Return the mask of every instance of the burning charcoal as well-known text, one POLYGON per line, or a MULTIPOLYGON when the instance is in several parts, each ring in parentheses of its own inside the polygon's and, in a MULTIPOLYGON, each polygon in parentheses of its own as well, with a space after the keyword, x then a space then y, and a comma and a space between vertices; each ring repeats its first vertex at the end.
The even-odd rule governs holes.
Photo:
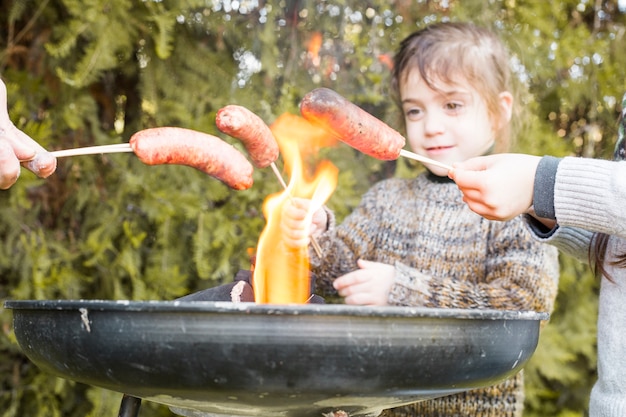
POLYGON ((328 413, 323 413, 323 416, 326 417, 350 417, 349 413, 346 412, 342 410, 339 410, 328 413))
POLYGON ((243 281, 237 281, 231 291, 230 295, 231 301, 235 303, 240 302, 254 301, 254 293, 252 288, 247 282, 243 281))
MULTIPOLYGON (((236 275, 233 282, 192 293, 177 299, 179 301, 219 301, 242 302, 254 302, 254 293, 251 285, 252 275, 251 271, 245 270, 240 270, 236 275)), ((324 299, 318 295, 312 294, 306 303, 311 304, 325 304, 324 299)), ((313 275, 311 278, 311 291, 314 287, 315 279, 313 275)))
POLYGON ((179 301, 219 301, 242 302, 254 302, 254 296, 252 288, 246 281, 236 281, 231 283, 226 284, 192 293, 177 299, 179 301), (232 296, 234 291, 235 297, 232 296))
POLYGON ((311 296, 307 302, 307 304, 325 304, 325 302, 324 298, 318 295, 313 294, 311 296))

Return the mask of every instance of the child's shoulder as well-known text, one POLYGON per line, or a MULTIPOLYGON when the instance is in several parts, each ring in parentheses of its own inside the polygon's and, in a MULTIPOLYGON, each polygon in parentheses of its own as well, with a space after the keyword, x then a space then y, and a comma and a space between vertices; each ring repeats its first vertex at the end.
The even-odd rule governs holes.
POLYGON ((369 192, 374 193, 393 193, 404 192, 412 189, 415 179, 400 178, 392 177, 380 181, 376 183, 370 188, 369 192))
POLYGON ((447 177, 443 177, 437 176, 428 172, 424 172, 413 178, 402 178, 394 177, 383 180, 376 184, 381 187, 388 188, 394 188, 417 189, 426 190, 431 189, 437 192, 446 192, 443 190, 448 188, 460 191, 454 182, 454 181, 447 177))
POLYGON ((388 196, 392 198, 401 196, 406 199, 437 199, 451 200, 462 202, 462 195, 455 184, 450 180, 443 179, 435 181, 426 172, 413 178, 402 178, 394 177, 382 180, 373 185, 369 190, 367 194, 381 198, 388 196))

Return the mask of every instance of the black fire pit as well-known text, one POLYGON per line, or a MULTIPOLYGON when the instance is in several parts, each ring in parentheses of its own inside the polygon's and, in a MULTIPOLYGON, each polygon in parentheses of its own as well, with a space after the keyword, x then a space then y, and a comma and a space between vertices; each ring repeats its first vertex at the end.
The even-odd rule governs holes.
POLYGON ((120 392, 135 397, 168 405, 175 414, 194 417, 216 415, 297 417, 316 416, 341 410, 352 416, 375 416, 387 408, 493 384, 519 371, 533 353, 538 341, 540 321, 549 315, 530 312, 410 308, 406 307, 359 307, 343 305, 295 305, 281 306, 246 303, 173 301, 155 302, 66 300, 62 301, 7 301, 4 306, 13 310, 15 333, 19 344, 30 360, 43 370, 60 377, 120 392))

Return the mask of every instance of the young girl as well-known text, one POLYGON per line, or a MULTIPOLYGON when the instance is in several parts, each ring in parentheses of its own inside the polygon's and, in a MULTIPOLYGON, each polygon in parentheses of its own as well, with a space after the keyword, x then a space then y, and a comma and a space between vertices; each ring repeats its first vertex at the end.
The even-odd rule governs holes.
POLYGON ((624 161, 626 154, 625 124, 626 96, 623 101, 623 111, 615 155, 616 162, 570 157, 561 159, 523 155, 500 155, 474 159, 458 165, 451 174, 464 194, 468 205, 478 213, 492 219, 504 219, 530 211, 534 217, 526 216, 529 228, 538 240, 549 243, 578 259, 589 259, 595 266, 595 271, 602 275, 599 303, 597 346, 598 366, 598 379, 591 392, 589 417, 626 417, 626 339, 624 328, 626 321, 626 210, 626 165, 624 161))
MULTIPOLYGON (((475 214, 464 204, 459 189, 447 176, 447 170, 427 165, 428 171, 412 179, 387 179, 373 186, 363 197, 359 206, 337 227, 332 213, 326 209, 315 211, 312 225, 306 222, 309 200, 298 199, 284 209, 282 225, 287 245, 298 247, 308 244, 311 234, 317 239, 324 255, 320 258, 311 250, 311 264, 320 291, 340 294, 347 304, 417 306, 449 308, 551 311, 557 290, 558 266, 556 250, 533 240, 519 217, 509 222, 490 222, 475 214)), ((509 86, 508 55, 500 40, 491 32, 470 24, 456 23, 441 23, 430 26, 411 35, 403 41, 395 59, 393 86, 403 113, 408 142, 413 152, 447 164, 451 164, 507 148, 513 101, 509 86)), ((386 416, 521 416, 523 408, 523 379, 520 373, 494 386, 384 411, 386 416)))

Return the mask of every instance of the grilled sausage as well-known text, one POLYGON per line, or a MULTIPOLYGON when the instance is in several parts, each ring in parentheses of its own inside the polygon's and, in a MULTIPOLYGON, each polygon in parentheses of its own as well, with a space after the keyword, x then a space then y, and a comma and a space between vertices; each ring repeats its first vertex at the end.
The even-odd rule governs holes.
POLYGON ((252 175, 253 168, 244 155, 231 145, 212 135, 188 129, 175 127, 159 127, 139 131, 132 136, 129 142, 134 152, 141 161, 148 165, 171 164, 191 166, 221 181, 228 186, 236 190, 249 189, 253 183, 252 175))
POLYGON ((381 160, 393 160, 398 158, 405 143, 404 137, 398 132, 383 122, 349 101, 334 91, 326 88, 318 88, 305 95, 300 104, 300 110, 303 117, 313 123, 319 125, 331 133, 337 136, 341 141, 366 154, 381 160))
POLYGON ((264 121, 256 114, 244 107, 235 105, 228 105, 217 111, 216 118, 216 125, 220 131, 242 141, 254 165, 260 168, 264 168, 270 165, 279 157, 279 147, 270 129, 264 121))

